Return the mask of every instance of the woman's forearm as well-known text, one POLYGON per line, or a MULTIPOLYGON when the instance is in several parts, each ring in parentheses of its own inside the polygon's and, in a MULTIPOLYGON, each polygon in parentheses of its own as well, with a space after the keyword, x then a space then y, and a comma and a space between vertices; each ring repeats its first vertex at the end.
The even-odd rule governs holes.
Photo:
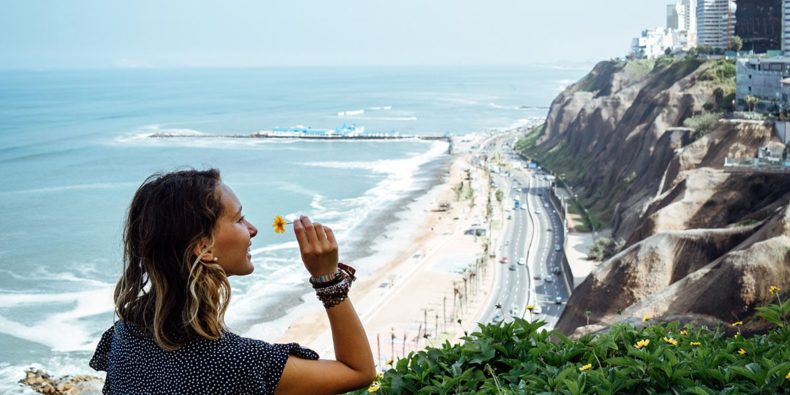
POLYGON ((346 365, 360 374, 360 379, 363 385, 372 381, 375 377, 376 372, 371 349, 364 328, 349 298, 335 306, 326 310, 330 323, 334 346, 336 360, 346 365))

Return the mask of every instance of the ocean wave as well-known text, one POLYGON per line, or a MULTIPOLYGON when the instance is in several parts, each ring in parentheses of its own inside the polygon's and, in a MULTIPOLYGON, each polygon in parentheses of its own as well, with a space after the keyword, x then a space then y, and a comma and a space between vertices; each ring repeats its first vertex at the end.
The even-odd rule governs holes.
POLYGON ((356 110, 342 111, 337 113, 337 116, 342 117, 351 117, 364 114, 366 110, 362 109, 358 109, 360 110, 356 110))
POLYGON ((34 309, 40 308, 41 304, 68 304, 72 309, 47 314, 33 324, 24 324, 0 315, 0 332, 10 336, 44 345, 56 351, 89 351, 95 347, 96 338, 96 332, 88 327, 84 318, 110 313, 115 310, 112 300, 113 286, 106 286, 92 289, 88 291, 54 294, 0 294, 0 308, 19 308, 29 304, 34 309), (57 336, 52 335, 57 332, 57 336))
POLYGON ((386 121, 416 121, 419 119, 415 116, 401 116, 379 117, 370 117, 366 116, 364 117, 357 117, 354 119, 361 120, 386 121))
POLYGON ((34 194, 57 193, 69 191, 89 190, 110 189, 128 188, 136 186, 137 184, 129 182, 125 182, 123 183, 91 183, 83 184, 65 185, 41 188, 26 189, 22 190, 0 192, 0 196, 18 194, 34 194))

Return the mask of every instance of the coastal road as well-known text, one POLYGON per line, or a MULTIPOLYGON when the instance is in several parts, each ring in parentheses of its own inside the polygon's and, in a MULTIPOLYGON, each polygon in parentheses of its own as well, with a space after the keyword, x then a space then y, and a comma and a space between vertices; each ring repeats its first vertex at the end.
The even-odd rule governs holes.
POLYGON ((553 328, 564 307, 569 295, 567 283, 561 273, 562 248, 564 244, 564 234, 560 217, 549 199, 550 183, 543 174, 529 170, 519 169, 517 165, 509 177, 495 176, 495 180, 500 187, 509 188, 506 216, 502 240, 497 251, 495 268, 498 280, 483 314, 480 318, 481 322, 504 320, 508 321, 514 316, 530 319, 542 319, 547 322, 547 328, 553 328), (513 208, 516 197, 520 200, 520 209, 513 208), (527 304, 537 307, 531 312, 526 309, 527 304), (502 263, 502 257, 507 257, 507 262, 502 263))

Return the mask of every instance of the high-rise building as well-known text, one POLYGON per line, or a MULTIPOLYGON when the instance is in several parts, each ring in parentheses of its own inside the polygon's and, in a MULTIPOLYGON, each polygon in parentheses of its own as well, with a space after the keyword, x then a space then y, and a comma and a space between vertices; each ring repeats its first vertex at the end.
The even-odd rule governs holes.
POLYGON ((782 15, 782 49, 786 54, 790 54, 790 0, 784 0, 782 10, 783 10, 782 15))
POLYGON ((783 0, 737 0, 737 8, 736 15, 737 23, 735 29, 735 34, 741 38, 743 45, 742 47, 743 51, 752 51, 755 53, 765 53, 769 50, 778 50, 782 48, 782 13, 783 0))
POLYGON ((697 0, 696 10, 697 40, 697 46, 704 46, 723 49, 727 48, 735 32, 736 14, 735 16, 736 5, 734 0, 697 0))
POLYGON ((680 3, 675 4, 667 4, 667 18, 666 27, 672 29, 678 30, 679 24, 679 17, 678 8, 680 8, 680 3))

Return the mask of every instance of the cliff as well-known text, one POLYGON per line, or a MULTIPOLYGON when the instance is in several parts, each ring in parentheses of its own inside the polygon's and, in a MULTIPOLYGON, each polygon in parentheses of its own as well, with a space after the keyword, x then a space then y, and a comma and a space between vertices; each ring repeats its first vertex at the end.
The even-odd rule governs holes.
POLYGON ((519 144, 522 151, 568 182, 583 205, 613 227, 613 237, 627 241, 622 251, 604 262, 575 290, 556 328, 569 334, 588 321, 596 328, 649 315, 659 320, 668 319, 701 323, 747 321, 754 313, 754 309, 769 299, 769 285, 790 288, 790 173, 759 171, 736 171, 724 167, 725 158, 755 158, 758 148, 776 140, 769 122, 716 120, 731 102, 734 79, 730 63, 689 59, 599 63, 587 76, 561 93, 552 103, 544 128, 534 130, 519 144))

